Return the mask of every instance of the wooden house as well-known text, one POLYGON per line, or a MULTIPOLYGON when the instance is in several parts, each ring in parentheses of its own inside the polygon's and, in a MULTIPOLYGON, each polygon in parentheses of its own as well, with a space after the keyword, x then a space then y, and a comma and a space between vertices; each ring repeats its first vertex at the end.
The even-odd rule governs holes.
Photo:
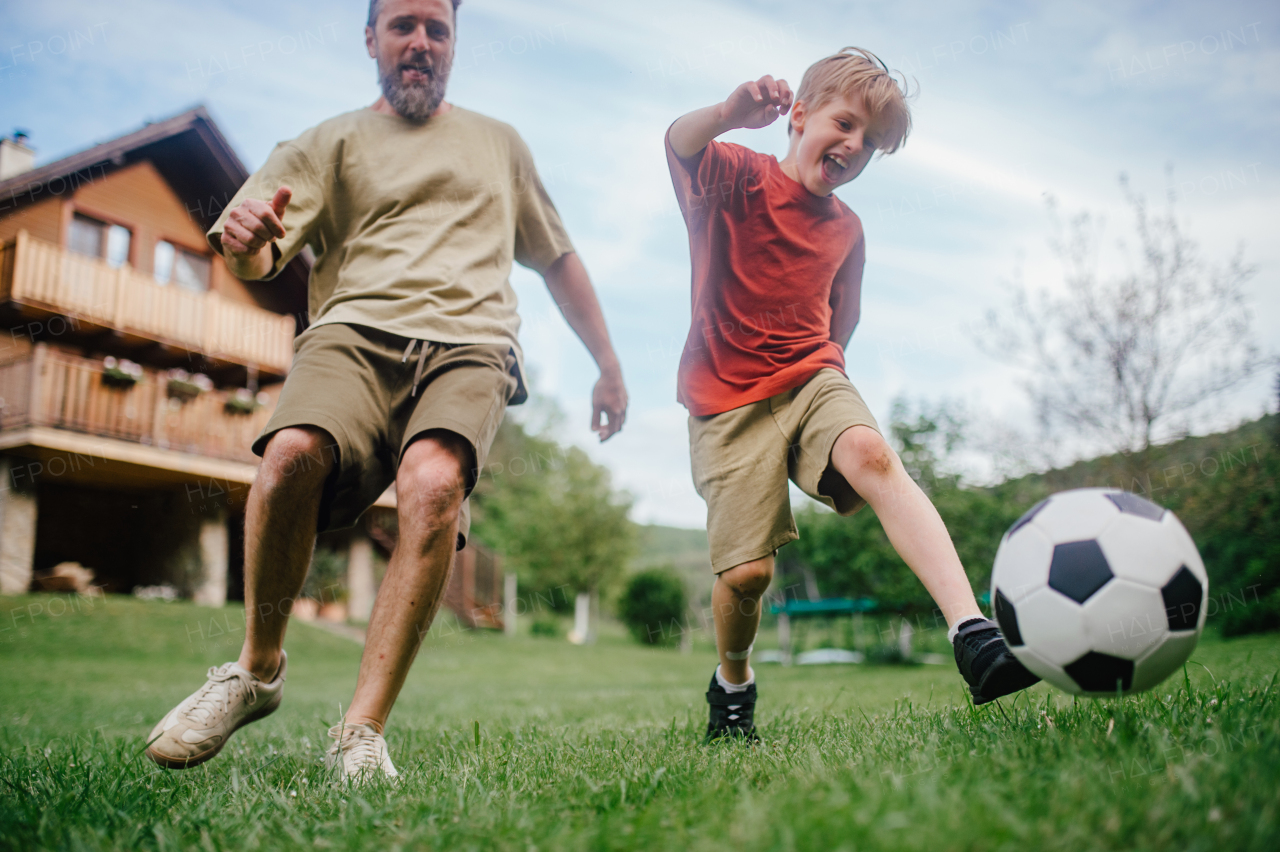
MULTIPOLYGON (((250 173, 202 106, 38 168, 23 133, 0 140, 0 594, 26 593, 40 574, 68 560, 90 568, 105 591, 128 592, 139 586, 170 585, 201 603, 217 605, 243 596, 243 518, 245 502, 259 462, 249 446, 270 416, 293 357, 293 340, 307 325, 308 250, 270 282, 246 282, 233 276, 204 235, 250 173)), ((368 618, 376 591, 375 552, 386 558, 394 544, 394 485, 355 529, 323 535, 321 544, 347 553, 348 612, 357 620, 368 618)), ((466 626, 503 626, 503 582, 498 557, 478 545, 469 545, 456 562, 446 601, 466 626)))
MULTIPOLYGON (((107 591, 127 592, 138 585, 167 584, 210 605, 239 596, 244 503, 258 463, 249 446, 270 415, 292 360, 294 336, 306 326, 309 255, 298 257, 272 282, 247 282, 234 277, 206 241, 205 232, 250 173, 202 106, 38 168, 22 133, 0 141, 0 593, 25 593, 37 574, 67 560, 89 567, 107 591)), ((372 583, 370 541, 360 530, 341 538, 351 549, 352 569, 372 583)), ((352 590, 356 614, 372 605, 372 587, 352 590)), ((395 495, 389 491, 377 505, 393 509, 395 495)))

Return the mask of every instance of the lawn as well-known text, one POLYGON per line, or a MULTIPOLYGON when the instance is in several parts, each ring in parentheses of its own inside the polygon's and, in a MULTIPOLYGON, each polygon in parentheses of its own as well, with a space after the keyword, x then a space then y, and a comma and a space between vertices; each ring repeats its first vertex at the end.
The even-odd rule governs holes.
POLYGON ((701 697, 715 660, 704 641, 690 654, 642 648, 609 631, 595 647, 573 647, 562 640, 432 631, 390 722, 388 740, 403 782, 347 792, 329 785, 321 763, 326 731, 352 693, 360 651, 356 644, 300 622, 289 629, 290 668, 285 702, 275 715, 238 733, 221 757, 192 771, 162 771, 140 756, 146 733, 162 714, 201 683, 205 668, 236 657, 243 612, 125 599, 92 600, 44 597, 0 599, 0 849, 578 849, 725 850, 1280 849, 1280 682, 1280 636, 1203 640, 1190 666, 1152 693, 1124 700, 1078 701, 1040 685, 1017 699, 974 710, 966 702, 953 667, 760 667, 762 746, 700 746, 706 711, 701 697))

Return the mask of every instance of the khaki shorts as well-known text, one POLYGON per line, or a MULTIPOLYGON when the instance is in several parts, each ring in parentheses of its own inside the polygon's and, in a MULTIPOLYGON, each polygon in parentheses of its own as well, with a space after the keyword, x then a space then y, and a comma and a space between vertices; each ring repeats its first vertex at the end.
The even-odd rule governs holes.
POLYGON ((851 515, 867 503, 830 464, 831 450, 840 434, 854 425, 866 425, 880 432, 877 422, 848 378, 836 370, 824 368, 799 387, 720 414, 688 418, 694 486, 708 505, 707 525, 713 571, 717 574, 740 564, 762 558, 799 537, 791 510, 787 479, 796 483, 805 493, 843 515, 851 515))
MULTIPOLYGON (((261 457, 272 434, 285 427, 309 425, 326 430, 335 442, 321 451, 336 464, 325 484, 316 531, 324 532, 353 526, 395 479, 399 461, 409 443, 426 430, 441 429, 457 433, 471 445, 474 465, 468 472, 468 497, 517 384, 514 354, 506 344, 447 344, 419 341, 409 359, 403 360, 410 339, 365 326, 331 323, 310 327, 294 341, 295 357, 274 413, 251 447, 261 457), (420 359, 421 375, 413 392, 420 359)), ((470 527, 469 501, 464 501, 459 527, 458 549, 464 545, 470 527)))

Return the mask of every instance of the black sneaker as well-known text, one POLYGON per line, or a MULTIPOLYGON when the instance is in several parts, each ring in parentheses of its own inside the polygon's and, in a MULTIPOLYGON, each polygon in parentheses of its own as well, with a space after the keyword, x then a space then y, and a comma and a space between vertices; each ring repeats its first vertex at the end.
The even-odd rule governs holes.
POLYGON ((996 624, 986 618, 974 618, 962 623, 953 643, 957 666, 970 688, 974 705, 979 706, 1003 696, 1030 687, 1041 680, 1021 664, 1008 648, 996 624))
POLYGON ((713 673, 706 699, 710 707, 710 715, 705 742, 709 743, 720 739, 740 738, 750 742, 759 742, 753 720, 754 707, 757 697, 756 685, 752 683, 744 692, 730 694, 721 687, 713 673))

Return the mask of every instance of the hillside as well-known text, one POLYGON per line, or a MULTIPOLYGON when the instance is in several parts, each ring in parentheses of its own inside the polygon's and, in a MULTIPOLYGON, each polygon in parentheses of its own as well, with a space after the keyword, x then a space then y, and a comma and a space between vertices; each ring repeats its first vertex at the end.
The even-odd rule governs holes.
POLYGON ((637 525, 637 550, 631 564, 631 570, 640 570, 651 567, 671 565, 685 578, 690 595, 695 602, 708 602, 713 579, 710 569, 710 557, 706 529, 687 529, 654 524, 650 525, 637 525))
POLYGON ((1179 492, 1219 479, 1241 467, 1260 464, 1264 456, 1275 449, 1280 438, 1280 415, 1268 415, 1224 432, 1201 436, 1192 436, 1152 448, 1145 456, 1114 454, 1077 462, 1069 466, 1023 477, 998 485, 995 490, 1008 494, 1033 493, 1050 493, 1070 488, 1089 487, 1116 487, 1137 493, 1164 505, 1177 498, 1179 492))

